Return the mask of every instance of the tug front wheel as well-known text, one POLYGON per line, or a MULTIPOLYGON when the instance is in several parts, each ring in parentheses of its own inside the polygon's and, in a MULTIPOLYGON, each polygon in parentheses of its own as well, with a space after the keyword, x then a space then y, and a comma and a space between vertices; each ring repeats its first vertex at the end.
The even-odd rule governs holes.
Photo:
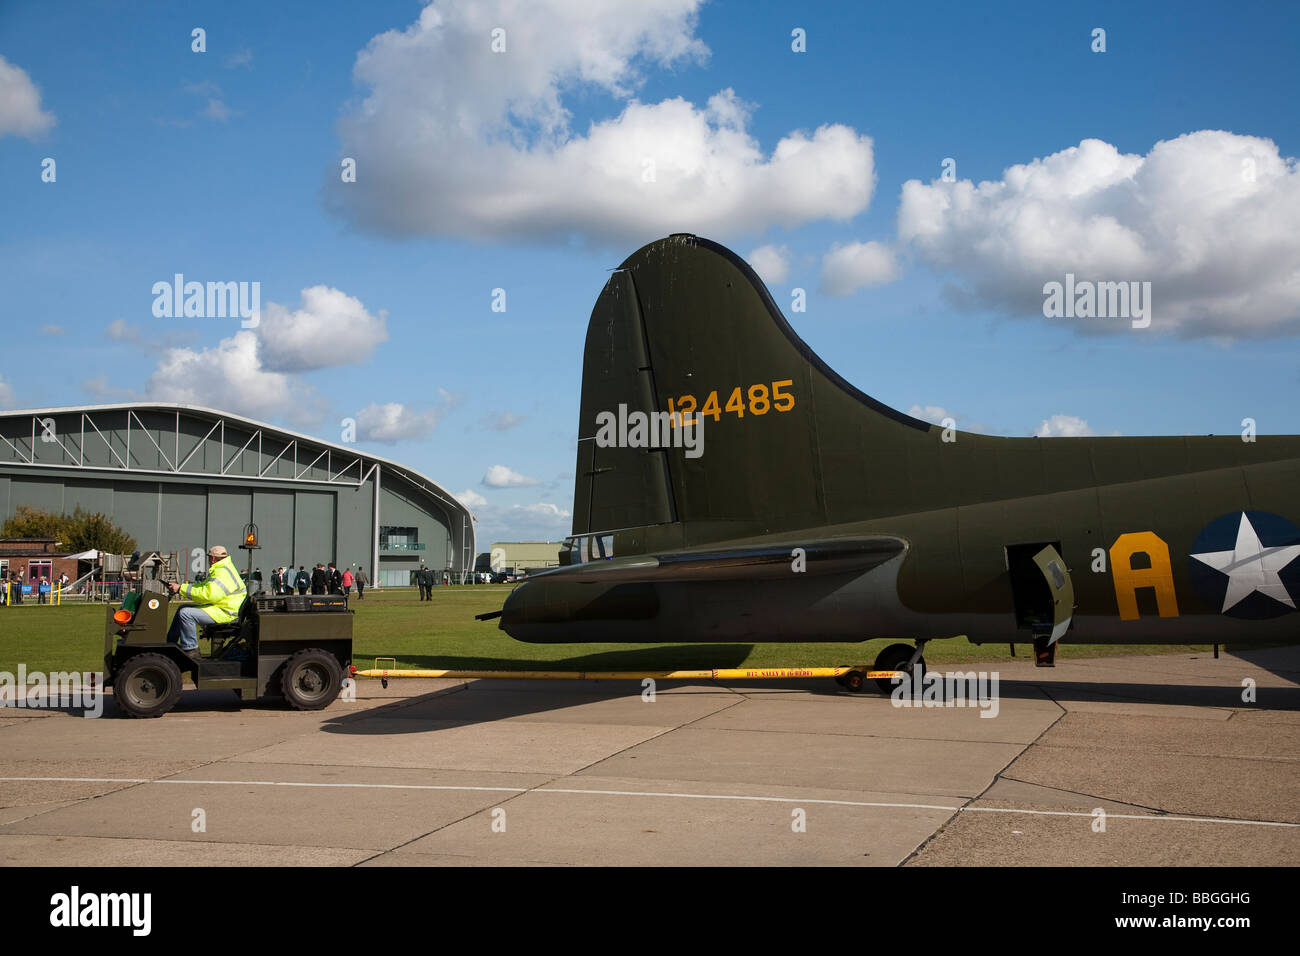
POLYGON ((130 658, 121 666, 113 680, 115 698, 125 714, 133 718, 157 718, 170 711, 179 700, 182 690, 182 675, 176 663, 166 655, 154 653, 141 653, 130 658))

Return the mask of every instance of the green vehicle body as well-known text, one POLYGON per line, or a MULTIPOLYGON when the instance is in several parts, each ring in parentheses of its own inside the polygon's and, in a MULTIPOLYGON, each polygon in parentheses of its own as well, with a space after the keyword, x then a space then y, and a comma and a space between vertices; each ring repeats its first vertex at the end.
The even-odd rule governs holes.
MULTIPOLYGON (((211 651, 197 662, 167 640, 170 598, 166 591, 146 590, 128 595, 122 606, 109 605, 106 609, 104 656, 106 681, 110 687, 133 659, 145 654, 157 655, 173 663, 180 674, 188 674, 197 690, 231 690, 244 700, 278 695, 282 691, 285 668, 294 656, 308 650, 321 650, 336 663, 339 682, 351 672, 354 612, 340 604, 321 609, 306 609, 313 596, 249 596, 234 623, 202 627, 199 638, 212 640, 211 651), (124 610, 131 614, 129 622, 119 622, 114 616, 124 610), (288 610, 290 600, 304 610, 288 610)), ((330 703, 327 699, 299 709, 317 709, 330 703)), ((295 697, 289 694, 291 706, 299 707, 295 697)), ((321 674, 331 668, 327 661, 321 674)))

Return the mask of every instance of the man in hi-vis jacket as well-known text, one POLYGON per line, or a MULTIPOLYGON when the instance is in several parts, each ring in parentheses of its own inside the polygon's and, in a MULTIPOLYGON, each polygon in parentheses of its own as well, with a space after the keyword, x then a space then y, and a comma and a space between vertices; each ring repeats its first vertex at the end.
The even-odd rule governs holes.
POLYGON ((197 642, 197 628, 201 625, 213 623, 228 623, 235 620, 247 595, 246 585, 223 546, 215 545, 208 549, 209 571, 203 584, 168 582, 169 591, 195 603, 181 607, 175 614, 167 638, 168 642, 179 642, 179 646, 187 655, 196 660, 201 657, 197 642))

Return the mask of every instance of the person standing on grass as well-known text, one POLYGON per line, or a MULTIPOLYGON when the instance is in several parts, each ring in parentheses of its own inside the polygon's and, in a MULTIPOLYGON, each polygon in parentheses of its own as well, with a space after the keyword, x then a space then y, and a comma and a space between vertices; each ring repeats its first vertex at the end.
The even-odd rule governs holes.
POLYGON ((357 573, 354 577, 358 591, 358 600, 364 599, 364 589, 369 581, 362 567, 358 567, 357 573))
POLYGON ((300 565, 295 578, 295 582, 298 595, 307 595, 311 582, 311 577, 305 569, 305 566, 300 565))
POLYGON ((354 581, 354 577, 349 567, 343 571, 341 578, 341 584, 345 597, 350 597, 350 592, 354 581))

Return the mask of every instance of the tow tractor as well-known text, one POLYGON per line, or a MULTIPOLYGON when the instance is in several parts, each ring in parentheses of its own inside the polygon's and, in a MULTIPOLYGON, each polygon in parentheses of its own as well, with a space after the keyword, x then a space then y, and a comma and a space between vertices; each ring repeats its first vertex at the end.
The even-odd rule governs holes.
POLYGON ((280 695, 295 710, 322 710, 339 696, 345 674, 350 676, 354 612, 348 609, 345 595, 249 595, 234 622, 204 626, 199 637, 210 641, 210 651, 197 660, 191 658, 176 644, 167 642, 170 596, 160 581, 143 579, 136 590, 126 593, 120 606, 108 605, 105 635, 105 674, 122 711, 131 718, 158 717, 173 709, 182 694, 183 676, 188 673, 196 689, 232 689, 241 700, 280 695))

